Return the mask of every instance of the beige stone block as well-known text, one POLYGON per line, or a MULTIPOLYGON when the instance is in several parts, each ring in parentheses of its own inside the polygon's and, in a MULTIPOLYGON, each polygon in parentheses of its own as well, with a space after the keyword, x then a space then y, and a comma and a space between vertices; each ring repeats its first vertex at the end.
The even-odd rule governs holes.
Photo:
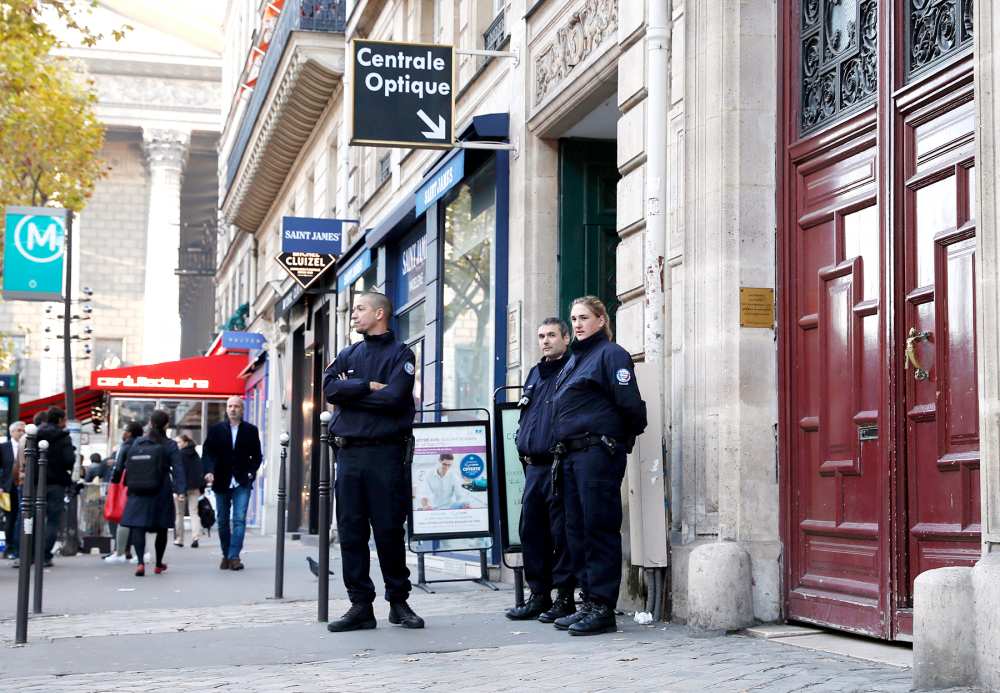
POLYGON ((618 63, 618 106, 640 97, 645 90, 646 78, 645 41, 640 40, 625 51, 620 57, 618 63))
POLYGON ((619 14, 618 37, 619 43, 625 43, 630 37, 643 28, 645 21, 645 8, 646 4, 645 0, 619 0, 619 14))
POLYGON ((646 103, 641 103, 620 117, 618 121, 618 167, 622 170, 629 168, 644 152, 644 136, 646 103))
POLYGON ((630 354, 635 355, 643 353, 643 304, 641 299, 636 299, 620 307, 615 315, 616 331, 615 337, 617 343, 627 350, 630 354))
POLYGON ((617 226, 619 230, 629 227, 644 218, 643 204, 644 174, 645 168, 640 166, 622 177, 617 184, 617 226))
POLYGON ((637 233, 625 239, 618 245, 616 259, 616 292, 620 295, 643 286, 643 264, 644 250, 643 245, 644 233, 637 233))

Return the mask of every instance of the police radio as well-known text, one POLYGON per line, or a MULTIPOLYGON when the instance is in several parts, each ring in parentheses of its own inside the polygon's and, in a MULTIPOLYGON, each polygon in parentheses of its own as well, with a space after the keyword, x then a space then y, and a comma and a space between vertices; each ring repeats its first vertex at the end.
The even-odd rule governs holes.
POLYGON ((524 391, 521 398, 517 404, 518 408, 524 409, 529 406, 531 401, 534 385, 524 387, 524 391))

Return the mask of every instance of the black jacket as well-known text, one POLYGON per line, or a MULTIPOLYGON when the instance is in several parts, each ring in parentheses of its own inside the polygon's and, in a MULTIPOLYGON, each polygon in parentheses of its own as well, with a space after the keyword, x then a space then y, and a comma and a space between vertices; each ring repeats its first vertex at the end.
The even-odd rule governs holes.
POLYGON ((0 490, 8 492, 12 491, 13 486, 14 468, 16 462, 14 453, 13 446, 9 439, 0 444, 0 490))
POLYGON ((125 462, 128 452, 134 442, 135 439, 130 438, 127 440, 123 441, 118 450, 114 465, 111 479, 112 483, 120 483, 125 462))
POLYGON ((193 445, 180 449, 181 460, 184 468, 187 490, 201 489, 205 486, 204 479, 205 472, 201 459, 193 445))
POLYGON ((71 476, 75 460, 75 450, 68 432, 54 424, 45 423, 38 427, 38 442, 45 440, 49 442, 46 479, 48 486, 61 486, 66 487, 71 485, 71 476))
POLYGON ((645 430, 647 423, 646 407, 636 382, 633 362, 627 351, 607 338, 603 332, 599 332, 586 339, 575 341, 572 346, 573 355, 556 379, 553 401, 553 423, 556 440, 563 441, 588 434, 610 436, 631 452, 636 437, 645 430))
POLYGON ((102 482, 107 482, 111 479, 113 468, 113 463, 109 460, 101 460, 100 462, 92 464, 86 469, 84 481, 88 483, 97 478, 102 482))
POLYGON ((203 447, 202 464, 205 472, 214 474, 212 489, 217 492, 228 492, 234 478, 239 485, 246 486, 251 485, 262 462, 262 452, 259 432, 256 426, 245 421, 241 421, 238 428, 235 446, 233 444, 230 424, 228 419, 212 425, 209 429, 203 447))
POLYGON ((365 336, 364 341, 345 347, 325 370, 323 388, 327 402, 336 405, 330 429, 332 435, 355 438, 393 438, 411 435, 415 409, 413 394, 415 366, 415 356, 410 348, 396 340, 391 331, 377 336, 365 336), (375 391, 370 390, 371 381, 386 384, 385 388, 375 391), (347 379, 339 379, 340 374, 345 374, 347 379))
POLYGON ((531 369, 525 382, 522 401, 528 400, 521 410, 520 421, 516 441, 519 454, 523 456, 533 456, 546 455, 556 442, 552 427, 551 402, 557 377, 570 358, 568 353, 556 361, 542 360, 531 369))

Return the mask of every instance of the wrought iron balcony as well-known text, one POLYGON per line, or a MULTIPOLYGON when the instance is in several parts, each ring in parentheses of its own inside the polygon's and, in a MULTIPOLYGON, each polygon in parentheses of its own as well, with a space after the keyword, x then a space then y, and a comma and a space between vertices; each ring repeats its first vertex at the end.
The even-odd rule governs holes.
POLYGON ((215 253, 214 249, 201 246, 182 246, 179 250, 178 266, 174 273, 179 276, 189 276, 212 277, 215 273, 215 253))
POLYGON ((505 20, 505 12, 501 11, 483 34, 484 46, 484 50, 499 51, 504 43, 508 35, 506 31, 505 20))
POLYGON ((231 187, 249 143, 253 131, 281 61, 286 46, 293 31, 312 32, 344 33, 346 0, 286 0, 276 25, 255 86, 241 120, 232 149, 227 157, 226 176, 226 190, 231 187))

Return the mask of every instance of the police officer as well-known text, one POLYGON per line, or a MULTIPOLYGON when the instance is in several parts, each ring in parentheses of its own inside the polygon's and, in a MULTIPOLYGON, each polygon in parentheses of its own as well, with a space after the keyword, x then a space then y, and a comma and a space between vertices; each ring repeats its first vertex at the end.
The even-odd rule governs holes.
POLYGON ((542 358, 529 372, 520 402, 521 414, 516 442, 525 473, 520 534, 525 576, 531 591, 530 597, 524 605, 508 609, 506 617, 513 620, 538 619, 546 624, 575 612, 574 594, 575 580, 566 544, 564 516, 561 495, 553 494, 551 449, 555 443, 551 422, 551 400, 556 379, 566 363, 569 340, 569 329, 565 322, 554 316, 542 321, 537 334, 542 358), (558 590, 555 602, 551 599, 552 586, 558 590))
POLYGON ((405 557, 404 522, 411 496, 404 465, 412 444, 412 424, 415 412, 413 396, 415 361, 413 351, 396 339, 387 326, 393 309, 390 301, 381 293, 369 292, 356 296, 351 316, 353 328, 365 339, 342 350, 324 372, 324 393, 328 402, 336 406, 330 426, 337 466, 335 501, 345 584, 352 606, 341 618, 327 625, 330 632, 376 628, 372 605, 376 595, 369 573, 369 524, 374 532, 376 548, 385 585, 385 596, 390 605, 389 622, 408 628, 424 628, 424 621, 406 604, 411 588, 405 557))
POLYGON ((571 318, 575 339, 570 360, 557 378, 553 403, 553 422, 557 444, 555 450, 561 468, 569 549, 574 570, 583 584, 584 602, 575 613, 555 620, 555 626, 574 635, 591 635, 616 631, 615 608, 620 587, 622 554, 621 538, 622 508, 620 490, 626 467, 626 454, 631 451, 636 438, 647 426, 646 408, 636 383, 633 362, 627 351, 613 342, 608 313, 603 303, 597 297, 585 296, 573 301, 571 318))

